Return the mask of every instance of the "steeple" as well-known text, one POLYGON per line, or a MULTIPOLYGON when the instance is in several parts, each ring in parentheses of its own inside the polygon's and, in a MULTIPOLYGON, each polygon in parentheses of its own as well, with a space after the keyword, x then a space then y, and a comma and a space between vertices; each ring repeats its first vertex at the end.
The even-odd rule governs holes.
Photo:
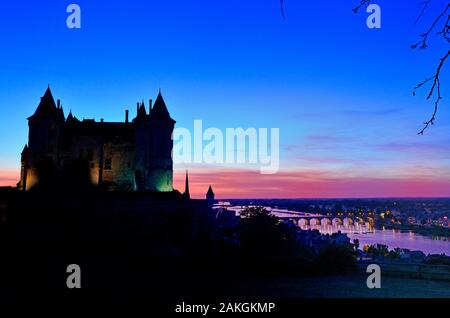
POLYGON ((183 194, 185 198, 190 199, 189 186, 188 176, 188 172, 186 169, 185 189, 184 194, 183 194))
POLYGON ((212 207, 214 203, 215 198, 213 197, 215 196, 213 191, 211 185, 210 185, 206 194, 206 199, 209 205, 212 207))

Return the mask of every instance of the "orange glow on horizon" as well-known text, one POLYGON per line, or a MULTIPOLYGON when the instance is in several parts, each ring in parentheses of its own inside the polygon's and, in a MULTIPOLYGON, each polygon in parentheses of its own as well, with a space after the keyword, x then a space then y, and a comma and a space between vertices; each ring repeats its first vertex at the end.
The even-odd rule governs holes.
MULTIPOLYGON (((248 170, 202 169, 197 169, 189 172, 190 192, 192 198, 204 198, 210 183, 216 195, 216 199, 237 198, 331 198, 366 197, 450 197, 450 180, 436 180, 416 177, 404 178, 376 178, 370 177, 362 178, 354 177, 348 178, 341 176, 337 177, 328 175, 325 171, 310 172, 298 171, 286 171, 275 174, 261 174, 257 171, 248 170)), ((174 171, 174 188, 184 192, 184 171, 174 171)))
MULTIPOLYGON (((355 177, 349 178, 328 176, 326 172, 319 171, 315 172, 291 171, 285 171, 270 175, 265 175, 253 170, 223 169, 206 169, 196 168, 189 171, 190 193, 192 198, 204 198, 210 184, 213 188, 217 199, 236 198, 332 198, 355 197, 450 197, 450 180, 441 179, 436 180, 416 177, 404 178, 361 178, 355 177)), ((11 186, 15 187, 20 178, 20 170, 0 170, 0 186, 11 186)), ((174 189, 184 192, 185 170, 174 170, 174 189)))
POLYGON ((13 169, 8 169, 10 170, 0 170, 0 186, 11 186, 15 187, 18 182, 19 182, 20 178, 20 171, 18 168, 17 170, 13 169))

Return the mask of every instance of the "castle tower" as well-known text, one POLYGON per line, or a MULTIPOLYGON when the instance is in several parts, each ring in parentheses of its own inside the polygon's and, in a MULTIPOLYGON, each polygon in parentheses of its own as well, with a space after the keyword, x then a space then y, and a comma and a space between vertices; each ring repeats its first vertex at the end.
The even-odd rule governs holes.
POLYGON ((214 197, 215 195, 212 189, 211 185, 210 185, 206 194, 206 199, 207 201, 210 206, 213 206, 215 200, 214 197))
POLYGON ((28 148, 27 144, 26 144, 23 149, 22 153, 21 154, 21 177, 18 186, 19 190, 26 190, 27 179, 27 175, 29 167, 29 163, 28 148))
POLYGON ((136 171, 136 184, 138 190, 152 190, 162 192, 169 192, 173 191, 173 165, 172 154, 173 142, 172 137, 175 121, 171 118, 160 91, 148 116, 146 113, 143 102, 137 110, 137 115, 134 121, 136 124, 136 157, 135 161, 136 171))
POLYGON ((22 188, 26 190, 45 179, 50 178, 56 171, 56 167, 58 151, 58 145, 62 126, 65 120, 63 110, 58 99, 58 106, 55 102, 51 92, 49 86, 41 98, 40 102, 33 115, 28 118, 29 133, 28 144, 26 151, 27 162, 22 162, 30 169, 22 169, 24 173, 21 177, 22 188))
POLYGON ((142 101, 142 104, 137 103, 136 116, 133 120, 135 124, 136 128, 136 144, 135 167, 135 182, 137 191, 147 190, 148 185, 146 181, 149 178, 148 163, 150 160, 150 146, 151 134, 150 121, 148 116, 146 113, 145 106, 142 101))
POLYGON ((61 112, 59 106, 57 107, 49 87, 48 87, 43 96, 36 110, 32 116, 28 117, 29 133, 29 142, 28 146, 30 151, 31 156, 39 154, 47 154, 53 152, 52 149, 56 141, 56 136, 55 129, 59 125, 56 125, 65 119, 61 116, 61 112))

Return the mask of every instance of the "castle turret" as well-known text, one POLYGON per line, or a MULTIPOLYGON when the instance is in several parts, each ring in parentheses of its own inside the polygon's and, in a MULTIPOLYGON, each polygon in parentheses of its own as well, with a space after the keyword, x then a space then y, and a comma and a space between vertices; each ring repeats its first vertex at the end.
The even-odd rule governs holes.
POLYGON ((153 107, 151 113, 151 115, 153 118, 169 122, 175 123, 175 121, 171 118, 164 100, 162 96, 161 92, 160 90, 156 99, 153 107))
POLYGON ((57 108, 49 86, 48 87, 44 94, 41 98, 40 102, 33 115, 28 118, 28 120, 39 119, 50 119, 54 118, 57 112, 57 108))
POLYGON ((77 116, 73 116, 71 110, 70 111, 67 117, 66 122, 66 123, 70 124, 68 123, 77 123, 81 122, 75 117, 77 116))
POLYGON ((153 172, 151 184, 155 185, 156 190, 165 192, 169 191, 173 191, 173 165, 172 154, 173 142, 172 137, 175 121, 171 118, 160 90, 151 110, 150 118, 151 126, 151 155, 149 165, 153 172))
POLYGON ((50 87, 48 87, 43 96, 34 114, 28 118, 29 130, 29 142, 28 146, 30 150, 30 155, 32 159, 35 154, 51 154, 55 151, 58 135, 58 131, 62 124, 65 120, 64 113, 59 101, 57 107, 51 92, 50 87))
POLYGON ((209 205, 211 206, 213 205, 215 200, 214 197, 215 195, 212 189, 211 185, 210 185, 206 194, 206 198, 209 205))
POLYGON ((18 186, 19 190, 26 190, 27 182, 27 176, 29 165, 29 152, 27 144, 26 144, 23 149, 21 153, 21 173, 20 180, 18 186))
POLYGON ((28 159, 27 166, 31 166, 27 171, 28 176, 20 179, 26 180, 26 189, 39 182, 44 177, 48 177, 55 173, 58 150, 58 144, 61 130, 65 120, 64 113, 59 101, 57 106, 51 92, 50 87, 48 87, 41 99, 33 115, 28 118, 29 131, 28 152, 28 159))
POLYGON ((138 102, 137 107, 137 112, 136 117, 134 120, 134 122, 136 122, 148 120, 148 118, 145 107, 143 100, 140 105, 138 102))
POLYGON ((173 142, 172 137, 175 121, 171 118, 160 91, 153 106, 149 111, 150 115, 146 114, 145 107, 143 102, 137 110, 137 115, 134 121, 136 124, 136 157, 135 161, 136 171, 136 185, 139 190, 153 190, 163 192, 169 192, 173 191, 173 167, 172 154, 173 142))

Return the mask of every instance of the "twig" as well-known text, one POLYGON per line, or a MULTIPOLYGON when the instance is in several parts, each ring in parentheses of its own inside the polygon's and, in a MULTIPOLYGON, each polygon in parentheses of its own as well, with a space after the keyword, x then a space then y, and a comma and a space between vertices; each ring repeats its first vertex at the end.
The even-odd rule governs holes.
POLYGON ((446 22, 442 30, 439 32, 437 33, 440 35, 449 42, 450 42, 450 13, 447 18, 446 22))
POLYGON ((416 90, 418 89, 428 82, 433 81, 433 83, 427 96, 427 100, 431 99, 436 89, 437 93, 437 97, 434 104, 434 110, 430 119, 424 123, 424 126, 421 131, 418 132, 419 135, 423 135, 425 130, 431 125, 434 125, 439 104, 440 100, 442 99, 441 92, 440 73, 443 65, 446 60, 450 55, 450 51, 449 49, 444 57, 440 59, 440 62, 435 73, 432 77, 426 79, 420 83, 414 88, 413 93, 414 97, 416 94, 416 90))
POLYGON ((448 3, 446 7, 442 13, 436 18, 430 27, 425 33, 421 34, 422 40, 411 46, 412 49, 414 49, 418 47, 420 44, 420 49, 424 49, 427 48, 427 44, 426 42, 431 32, 439 21, 446 13, 450 7, 450 3, 448 3))
POLYGON ((352 9, 352 10, 355 14, 359 11, 361 7, 366 6, 366 7, 373 1, 371 0, 360 0, 359 6, 358 4, 355 8, 352 9))
POLYGON ((418 22, 421 18, 426 10, 429 4, 430 0, 425 0, 427 1, 424 1, 418 4, 420 5, 424 5, 420 13, 416 19, 413 25, 414 28, 418 22))

